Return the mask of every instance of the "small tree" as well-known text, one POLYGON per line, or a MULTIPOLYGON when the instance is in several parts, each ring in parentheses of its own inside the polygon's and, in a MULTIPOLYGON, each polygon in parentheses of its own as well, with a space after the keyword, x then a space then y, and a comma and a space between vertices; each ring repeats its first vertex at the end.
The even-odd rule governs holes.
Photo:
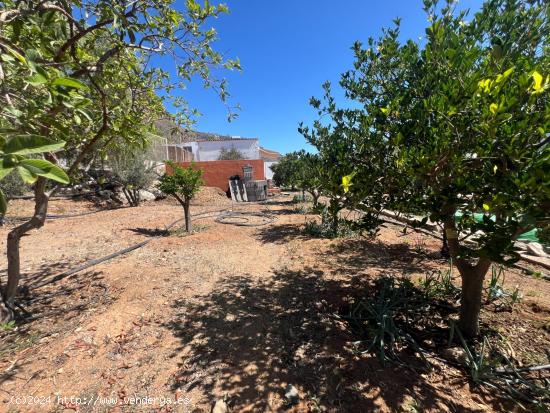
POLYGON ((303 150, 284 155, 278 163, 270 167, 274 173, 274 180, 278 186, 284 186, 297 187, 303 191, 311 194, 314 206, 317 206, 319 198, 321 194, 320 164, 319 155, 308 153, 303 150))
POLYGON ((192 166, 185 168, 171 162, 167 162, 171 170, 171 173, 165 173, 161 178, 158 187, 165 194, 173 196, 181 205, 184 209, 185 221, 185 229, 190 234, 192 230, 192 224, 190 210, 190 202, 203 183, 202 176, 202 170, 196 169, 192 166))
POLYGON ((298 165, 299 152, 292 152, 286 154, 282 156, 278 163, 271 166, 271 168, 274 174, 273 179, 276 185, 281 187, 285 187, 294 189, 297 185, 297 180, 299 164, 298 165))
POLYGON ((457 12, 453 1, 447 0, 442 6, 435 0, 423 0, 430 24, 426 30, 427 38, 423 46, 411 41, 399 44, 399 20, 396 28, 385 30, 378 42, 370 38, 368 48, 355 44, 355 70, 344 75, 342 84, 348 96, 359 102, 372 120, 363 131, 366 139, 374 129, 388 142, 394 160, 388 170, 402 186, 388 185, 387 191, 401 198, 401 204, 409 210, 426 211, 431 219, 442 224, 448 241, 449 251, 463 281, 459 325, 463 334, 470 337, 478 335, 483 283, 492 261, 509 264, 519 259, 513 241, 526 230, 547 225, 550 200, 548 170, 550 60, 548 56, 549 25, 546 1, 488 0, 470 22, 465 22, 466 12, 457 12), (475 214, 483 215, 482 221, 476 219, 475 214))
POLYGON ((140 196, 139 191, 147 188, 154 182, 156 174, 153 166, 148 166, 145 152, 138 149, 135 151, 124 150, 113 155, 109 162, 113 172, 115 181, 122 186, 123 192, 129 204, 134 207, 138 206, 140 202, 140 196))
POLYGON ((328 203, 325 208, 325 212, 322 216, 324 222, 323 223, 330 227, 330 235, 337 236, 339 232, 340 215, 340 211, 353 205, 349 184, 350 180, 354 173, 355 167, 352 154, 351 142, 334 130, 329 126, 325 127, 316 121, 313 131, 302 127, 299 130, 308 140, 312 144, 318 149, 319 153, 317 160, 319 176, 320 190, 328 199, 328 203))
POLYGON ((240 151, 234 146, 232 146, 232 147, 228 149, 226 148, 222 148, 219 155, 218 160, 239 160, 244 159, 244 154, 240 151))
POLYGON ((299 188, 311 194, 313 201, 313 208, 317 207, 319 202, 319 197, 321 196, 322 180, 322 172, 320 158, 318 154, 313 154, 303 151, 301 151, 299 159, 299 170, 297 179, 299 188))

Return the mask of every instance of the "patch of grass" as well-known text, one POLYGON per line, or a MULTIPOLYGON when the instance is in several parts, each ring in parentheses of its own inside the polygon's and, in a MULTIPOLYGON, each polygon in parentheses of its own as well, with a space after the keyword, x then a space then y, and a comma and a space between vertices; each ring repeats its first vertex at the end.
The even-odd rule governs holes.
POLYGON ((1 323, 0 326, 0 330, 7 331, 9 331, 15 329, 16 325, 15 321, 13 319, 12 321, 5 323, 1 323))
POLYGON ((211 225, 206 225, 196 224, 195 226, 194 224, 191 234, 186 231, 184 227, 180 227, 172 229, 167 232, 167 236, 170 236, 183 237, 197 233, 203 232, 209 229, 211 225))

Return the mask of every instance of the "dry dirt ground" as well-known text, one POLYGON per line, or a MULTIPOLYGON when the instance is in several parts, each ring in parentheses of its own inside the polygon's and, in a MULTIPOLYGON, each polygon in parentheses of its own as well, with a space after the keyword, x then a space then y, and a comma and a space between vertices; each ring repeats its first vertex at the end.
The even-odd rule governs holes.
MULTIPOLYGON (((209 412, 215 401, 224 398, 232 412, 318 411, 339 412, 485 412, 518 410, 511 404, 471 384, 459 368, 434 360, 432 371, 418 372, 394 365, 382 366, 376 357, 356 352, 352 343, 358 339, 345 323, 333 316, 371 280, 381 275, 416 278, 447 265, 438 256, 439 242, 414 233, 403 235, 398 227, 387 226, 376 239, 319 239, 307 237, 302 230, 306 217, 283 197, 266 204, 236 204, 212 193, 200 196, 193 209, 193 214, 230 208, 247 212, 268 212, 277 219, 271 224, 257 227, 219 224, 206 215, 196 221, 197 232, 187 236, 165 230, 166 226, 182 216, 182 209, 170 201, 148 202, 137 208, 125 208, 72 218, 51 220, 22 241, 23 287, 21 302, 30 316, 15 329, 0 334, 0 412, 209 412), (106 255, 147 239, 150 243, 127 254, 49 284, 33 289, 78 264, 106 255), (284 392, 289 383, 297 388, 301 399, 297 405, 286 406, 284 392)), ((497 313, 485 309, 482 319, 510 338, 524 363, 540 359, 550 342, 547 326, 550 319, 550 282, 524 276, 514 269, 507 273, 506 284, 510 287, 519 284, 525 298, 512 312, 497 313)), ((55 210, 67 213, 91 209, 82 201, 53 201, 55 210)), ((1 248, 5 248, 6 227, 0 231, 1 248)))

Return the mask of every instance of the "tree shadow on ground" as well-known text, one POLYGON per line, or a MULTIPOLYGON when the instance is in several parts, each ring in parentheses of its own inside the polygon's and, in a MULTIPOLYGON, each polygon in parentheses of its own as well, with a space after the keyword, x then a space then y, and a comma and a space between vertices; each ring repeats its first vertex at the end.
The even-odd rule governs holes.
MULTIPOLYGON (((65 271, 77 265, 79 265, 68 260, 65 260, 47 264, 41 266, 35 270, 22 272, 21 276, 20 289, 24 291, 26 289, 43 282, 49 278, 55 275, 65 271)), ((0 272, 0 282, 4 284, 7 282, 7 269, 2 269, 0 272)))
POLYGON ((293 215, 300 214, 302 213, 293 208, 282 208, 280 209, 263 209, 263 212, 267 213, 271 215, 293 215))
POLYGON ((133 232, 137 234, 155 238, 156 237, 162 237, 169 236, 171 232, 167 229, 155 228, 127 228, 126 230, 133 232))
MULTIPOLYGON (((113 299, 113 292, 103 280, 103 273, 99 271, 83 271, 39 288, 34 288, 33 279, 23 281, 18 295, 16 299, 16 320, 17 329, 0 331, 0 357, 5 357, 36 345, 41 338, 70 329, 75 329, 74 319, 80 319, 89 310, 105 308, 113 299)), ((46 267, 42 271, 47 272, 46 267)))
POLYGON ((303 240, 314 239, 315 237, 307 234, 304 231, 301 224, 293 224, 274 224, 259 229, 257 235, 259 240, 264 243, 284 244, 291 240, 303 240))
POLYGON ((350 238, 346 239, 342 239, 337 243, 329 245, 327 250, 321 254, 333 257, 336 267, 341 271, 357 273, 374 268, 382 269, 386 272, 395 273, 399 275, 406 275, 411 273, 424 272, 428 270, 426 263, 427 257, 425 253, 410 247, 410 245, 405 243, 391 244, 384 243, 378 240, 369 238, 350 238))
MULTIPOLYGON (((212 399, 199 401, 208 404, 227 393, 233 411, 280 411, 286 408, 293 411, 314 411, 321 408, 333 412, 410 411, 413 407, 419 410, 477 412, 463 404, 448 384, 435 387, 427 378, 442 376, 442 372, 433 369, 430 375, 393 365, 383 367, 377 359, 369 355, 359 355, 352 344, 357 338, 350 331, 346 324, 333 316, 340 306, 360 290, 363 280, 359 277, 351 277, 345 281, 328 279, 320 272, 306 267, 301 271, 280 270, 267 279, 253 279, 242 275, 224 278, 210 294, 176 301, 173 305, 175 316, 166 326, 181 342, 173 356, 182 358, 171 385, 185 393, 197 388, 212 399), (288 384, 294 385, 300 392, 300 403, 293 407, 285 406, 283 395, 288 384)), ((406 358, 408 350, 403 349, 406 358)))
POLYGON ((78 272, 65 277, 63 273, 76 265, 64 262, 55 264, 44 265, 38 270, 24 276, 20 285, 16 299, 18 306, 19 322, 27 324, 48 317, 57 318, 62 316, 70 318, 82 311, 108 301, 109 291, 103 280, 103 272, 91 270, 78 272))

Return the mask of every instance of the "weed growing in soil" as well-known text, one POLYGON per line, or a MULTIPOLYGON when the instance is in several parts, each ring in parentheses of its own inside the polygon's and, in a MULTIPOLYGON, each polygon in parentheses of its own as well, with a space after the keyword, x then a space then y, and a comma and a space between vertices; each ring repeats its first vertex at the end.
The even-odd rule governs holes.
POLYGON ((412 282, 406 279, 397 279, 389 277, 382 277, 376 280, 374 288, 370 291, 360 300, 351 306, 348 314, 342 315, 359 334, 367 339, 356 342, 357 346, 366 343, 367 347, 362 353, 370 352, 376 354, 383 364, 389 361, 403 363, 398 354, 403 347, 409 347, 422 356, 420 348, 409 327, 421 323, 427 313, 426 301, 423 294, 413 286, 412 282))
POLYGON ((305 214, 309 213, 309 208, 303 203, 298 203, 294 208, 295 213, 300 214, 305 214))
POLYGON ((299 194, 301 195, 294 195, 292 199, 291 200, 292 203, 295 204, 307 202, 312 202, 313 200, 313 199, 310 195, 304 194, 305 195, 299 194))
POLYGON ((460 295, 460 288, 453 283, 453 267, 451 262, 448 270, 444 271, 433 271, 428 273, 423 280, 420 281, 420 286, 425 293, 428 299, 446 299, 457 300, 460 295))
POLYGON ((13 320, 6 323, 1 323, 0 326, 0 330, 3 331, 10 331, 16 328, 16 324, 14 320, 13 320))
MULTIPOLYGON (((416 287, 410 280, 403 278, 382 277, 376 280, 371 288, 366 291, 361 297, 338 316, 347 321, 352 329, 361 339, 354 343, 361 354, 368 353, 375 354, 383 365, 390 361, 414 369, 412 360, 420 360, 425 367, 430 366, 424 355, 431 352, 422 347, 427 339, 438 344, 434 347, 451 346, 455 338, 460 344, 465 354, 464 361, 459 362, 474 383, 496 391, 500 394, 522 405, 528 405, 542 412, 548 412, 545 406, 550 400, 550 377, 542 375, 550 366, 521 367, 515 359, 514 352, 505 338, 501 335, 486 336, 479 340, 468 344, 452 320, 450 334, 444 339, 449 314, 457 311, 457 300, 460 295, 460 288, 453 284, 452 265, 449 270, 429 273, 420 283, 420 288, 416 287)), ((502 286, 504 278, 499 268, 494 266, 492 279, 486 290, 488 296, 499 301, 499 305, 511 305, 518 300, 519 293, 515 292, 507 293, 502 286)))
POLYGON ((505 275, 503 266, 499 266, 493 265, 491 268, 491 276, 487 290, 487 303, 495 303, 498 310, 511 310, 515 304, 523 298, 517 285, 513 291, 506 290, 504 287, 505 275))
POLYGON ((336 230, 332 224, 327 208, 323 208, 321 215, 321 221, 320 223, 315 220, 310 220, 305 223, 304 232, 312 237, 325 238, 344 238, 358 236, 362 233, 362 228, 357 222, 341 218, 338 220, 338 224, 336 230))
POLYGON ((510 354, 511 347, 501 335, 498 340, 491 341, 485 336, 477 350, 467 343, 457 327, 452 323, 450 341, 457 335, 467 357, 466 364, 468 373, 473 382, 495 390, 518 404, 527 411, 527 405, 537 412, 549 412, 550 394, 550 379, 541 373, 549 366, 517 367, 510 354))

